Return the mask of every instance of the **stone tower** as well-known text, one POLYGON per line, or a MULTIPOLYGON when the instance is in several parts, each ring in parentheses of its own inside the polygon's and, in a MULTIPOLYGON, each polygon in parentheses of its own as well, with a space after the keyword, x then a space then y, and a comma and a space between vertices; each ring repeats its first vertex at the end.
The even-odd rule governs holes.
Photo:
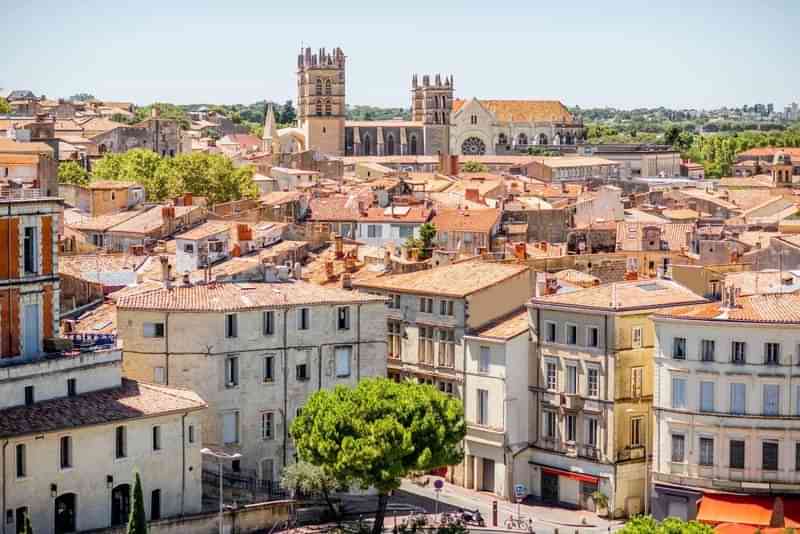
POLYGON ((305 133, 306 149, 312 149, 326 154, 340 156, 344 156, 345 122, 345 57, 341 49, 337 47, 330 53, 323 48, 313 55, 310 48, 305 48, 298 56, 298 70, 297 74, 298 90, 297 106, 299 126, 305 133))
POLYGON ((774 154, 771 170, 772 178, 775 185, 790 185, 793 181, 793 164, 790 155, 782 150, 780 150, 774 154))
POLYGON ((421 85, 416 74, 412 78, 412 121, 423 122, 425 153, 431 155, 441 154, 445 155, 449 154, 451 116, 453 101, 454 84, 452 76, 443 78, 440 74, 435 75, 433 84, 429 75, 423 75, 421 85))

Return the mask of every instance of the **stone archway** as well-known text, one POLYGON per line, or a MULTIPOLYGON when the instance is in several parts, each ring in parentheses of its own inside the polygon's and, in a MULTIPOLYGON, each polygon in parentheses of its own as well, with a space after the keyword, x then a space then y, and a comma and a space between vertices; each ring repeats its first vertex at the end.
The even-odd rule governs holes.
POLYGON ((386 145, 385 149, 386 155, 394 155, 395 153, 395 146, 394 137, 391 133, 387 137, 386 141, 386 145))
POLYGON ((461 151, 462 155, 486 155, 486 146, 483 140, 477 137, 472 136, 464 140, 461 145, 461 151))
POLYGON ((542 133, 540 133, 538 137, 538 144, 541 145, 547 145, 548 143, 548 139, 546 134, 542 133))
POLYGON ((365 134, 362 141, 363 153, 365 155, 371 155, 371 139, 369 134, 365 134))

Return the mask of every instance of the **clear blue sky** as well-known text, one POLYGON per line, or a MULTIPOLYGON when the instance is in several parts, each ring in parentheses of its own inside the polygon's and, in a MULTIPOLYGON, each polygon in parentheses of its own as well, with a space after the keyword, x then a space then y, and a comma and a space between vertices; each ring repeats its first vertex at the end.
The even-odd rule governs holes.
POLYGON ((22 1, 7 0, 0 9, 0 87, 28 89, 54 97, 89 91, 100 98, 148 103, 156 100, 180 103, 250 103, 264 98, 281 101, 295 96, 296 55, 302 41, 313 48, 342 46, 348 58, 348 103, 408 107, 411 72, 453 73, 458 97, 494 98, 558 98, 568 105, 632 107, 664 105, 670 107, 710 107, 773 102, 778 109, 800 98, 800 0, 619 0, 427 1, 261 0, 22 1))

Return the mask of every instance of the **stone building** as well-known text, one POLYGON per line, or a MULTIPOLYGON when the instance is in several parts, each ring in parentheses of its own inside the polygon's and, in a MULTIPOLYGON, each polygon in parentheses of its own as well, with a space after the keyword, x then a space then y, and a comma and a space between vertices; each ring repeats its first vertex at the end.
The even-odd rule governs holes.
POLYGON ((265 282, 241 283, 220 283, 162 288, 121 297, 117 302, 119 335, 124 338, 124 372, 126 377, 195 390, 206 399, 210 407, 203 421, 202 443, 242 454, 241 461, 228 467, 250 478, 265 481, 277 480, 283 467, 294 459, 294 448, 289 435, 290 425, 311 394, 323 388, 355 384, 362 378, 386 375, 386 314, 385 299, 341 289, 327 288, 290 278, 284 266, 262 265, 265 282))

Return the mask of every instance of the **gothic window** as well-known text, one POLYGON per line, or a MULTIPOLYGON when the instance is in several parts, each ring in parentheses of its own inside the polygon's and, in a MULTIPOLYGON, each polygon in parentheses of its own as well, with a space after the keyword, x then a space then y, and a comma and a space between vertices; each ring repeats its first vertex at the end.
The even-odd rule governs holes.
POLYGON ((364 155, 370 155, 371 153, 371 139, 369 135, 370 134, 365 134, 363 138, 362 146, 364 155))
POLYGON ((317 100, 316 103, 316 115, 322 115, 323 111, 323 104, 321 100, 317 100))
POLYGON ((461 147, 461 151, 463 155, 484 155, 486 151, 485 143, 480 139, 476 137, 469 137, 463 142, 461 147))
POLYGON ((316 95, 320 96, 323 94, 322 89, 322 80, 323 79, 317 78, 315 83, 316 87, 316 95))
POLYGON ((325 115, 331 115, 332 111, 330 98, 325 102, 325 115))
POLYGON ((519 145, 523 145, 523 146, 528 144, 528 139, 526 134, 524 133, 520 133, 517 138, 517 144, 519 145))
POLYGON ((417 136, 413 134, 410 138, 410 154, 412 155, 416 155, 418 154, 417 149, 417 136))
POLYGON ((496 142, 500 145, 506 145, 508 144, 508 140, 505 134, 504 133, 500 133, 498 137, 498 142, 496 142))
POLYGON ((332 84, 330 79, 326 79, 325 82, 325 94, 327 95, 331 95, 332 93, 332 84))
POLYGON ((548 144, 548 140, 547 136, 543 133, 542 132, 539 136, 538 140, 538 144, 542 145, 546 145, 548 144))
POLYGON ((470 124, 475 125, 477 125, 478 121, 477 115, 474 114, 470 116, 470 124))
POLYGON ((386 155, 394 155, 395 151, 394 150, 395 143, 394 145, 394 139, 393 135, 389 134, 386 140, 386 155))

